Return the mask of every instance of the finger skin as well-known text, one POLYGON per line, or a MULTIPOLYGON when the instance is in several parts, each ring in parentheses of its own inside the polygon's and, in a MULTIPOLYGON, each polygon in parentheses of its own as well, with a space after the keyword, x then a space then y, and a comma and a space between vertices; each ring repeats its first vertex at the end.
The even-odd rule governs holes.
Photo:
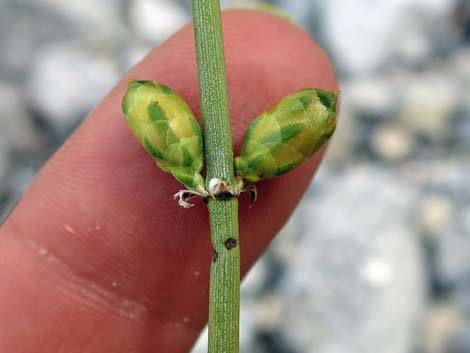
MULTIPOLYGON (((83 352, 92 353, 119 352, 188 352, 207 319, 208 286, 211 249, 207 209, 201 201, 187 211, 179 207, 171 197, 181 186, 168 174, 161 172, 132 135, 121 113, 120 102, 125 92, 128 78, 124 78, 91 113, 85 121, 48 162, 0 231, 0 352, 28 353, 83 352)), ((232 10, 222 14, 234 146, 238 148, 249 121, 284 96, 304 87, 337 89, 334 73, 327 59, 316 44, 301 30, 282 19, 256 11, 232 10)), ((259 183, 259 197, 253 208, 248 209, 248 197, 241 197, 240 224, 242 271, 246 272, 285 222, 307 187, 320 161, 321 152, 290 173, 274 180, 259 183)), ((182 95, 199 118, 199 98, 192 27, 188 25, 151 53, 128 74, 133 78, 155 80, 171 87, 182 95)))

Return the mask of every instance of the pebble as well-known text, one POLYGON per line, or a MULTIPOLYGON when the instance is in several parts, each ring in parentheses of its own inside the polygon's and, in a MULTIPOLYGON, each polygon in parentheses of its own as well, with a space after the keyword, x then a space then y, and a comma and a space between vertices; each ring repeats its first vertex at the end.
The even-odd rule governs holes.
POLYGON ((452 116, 458 101, 459 94, 457 86, 450 81, 447 75, 439 73, 426 73, 420 76, 415 76, 407 81, 402 90, 402 107, 400 111, 399 118, 402 124, 415 133, 433 143, 444 143, 448 141, 451 135, 450 124, 452 116))
POLYGON ((426 197, 421 201, 420 212, 420 221, 423 231, 428 234, 437 235, 441 234, 448 226, 452 218, 453 212, 453 206, 450 200, 445 197, 437 195, 431 195, 426 197))
POLYGON ((382 125, 374 131, 371 142, 373 151, 382 159, 388 161, 397 161, 409 157, 413 150, 414 146, 413 137, 409 131, 395 124, 391 124, 387 125, 382 125))

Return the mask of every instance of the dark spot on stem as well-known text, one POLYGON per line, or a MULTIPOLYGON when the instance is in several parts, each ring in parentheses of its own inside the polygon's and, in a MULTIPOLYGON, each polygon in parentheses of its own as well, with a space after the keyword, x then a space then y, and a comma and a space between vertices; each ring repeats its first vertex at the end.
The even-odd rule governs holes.
POLYGON ((231 249, 235 248, 237 246, 237 242, 236 239, 232 238, 230 238, 225 241, 225 245, 226 249, 230 250, 231 249))
POLYGON ((212 262, 214 263, 216 262, 218 258, 218 254, 216 250, 214 248, 213 253, 212 262))

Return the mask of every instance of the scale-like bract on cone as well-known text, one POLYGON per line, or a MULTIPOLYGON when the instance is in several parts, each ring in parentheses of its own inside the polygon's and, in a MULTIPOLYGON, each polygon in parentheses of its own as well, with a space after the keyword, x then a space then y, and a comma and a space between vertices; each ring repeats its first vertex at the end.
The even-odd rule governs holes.
POLYGON ((205 192, 203 178, 201 174, 203 167, 203 142, 200 128, 192 112, 182 97, 165 85, 150 81, 133 80, 129 84, 127 92, 122 101, 122 110, 131 129, 138 140, 156 161, 158 166, 164 171, 172 174, 189 189, 201 193, 205 192))
POLYGON ((284 98, 253 121, 248 127, 241 150, 241 155, 234 160, 235 174, 241 176, 247 183, 253 183, 261 179, 271 178, 286 173, 317 151, 333 134, 336 126, 336 104, 338 92, 333 92, 310 88, 301 90, 284 98))

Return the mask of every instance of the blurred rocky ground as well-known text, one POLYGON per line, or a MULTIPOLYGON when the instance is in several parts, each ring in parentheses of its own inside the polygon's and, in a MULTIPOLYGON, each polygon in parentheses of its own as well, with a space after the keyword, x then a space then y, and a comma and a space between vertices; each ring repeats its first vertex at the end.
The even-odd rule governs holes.
MULTIPOLYGON (((243 353, 470 353, 470 2, 463 0, 329 0, 270 1, 290 13, 325 49, 334 60, 341 83, 341 121, 325 162, 303 201, 288 224, 248 276, 243 286, 241 340, 243 353)), ((125 71, 146 53, 190 19, 190 1, 160 0, 0 0, 0 206, 0 220, 4 218, 45 161, 125 71)), ((194 353, 205 352, 203 337, 195 348, 194 353)))

